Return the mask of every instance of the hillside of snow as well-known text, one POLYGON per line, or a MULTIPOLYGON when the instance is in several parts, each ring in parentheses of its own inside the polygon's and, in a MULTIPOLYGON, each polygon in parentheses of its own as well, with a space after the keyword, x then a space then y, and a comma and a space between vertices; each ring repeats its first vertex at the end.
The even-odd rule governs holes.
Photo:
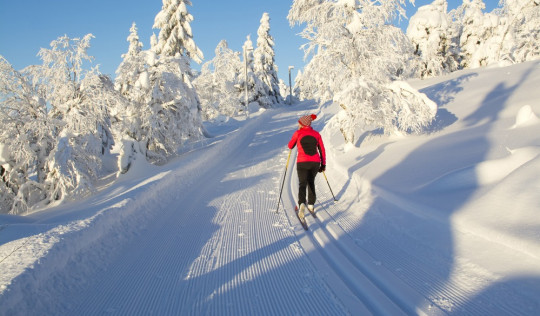
POLYGON ((99 193, 85 200, 76 201, 24 216, 0 216, 0 315, 297 315, 540 315, 540 113, 540 62, 529 62, 508 67, 467 70, 428 80, 408 82, 439 105, 437 119, 425 134, 385 136, 377 130, 363 133, 354 146, 344 144, 340 133, 328 123, 339 108, 310 102, 254 113, 249 118, 206 125, 213 137, 185 148, 178 158, 162 167, 143 165, 113 181, 105 178, 99 193), (293 211, 297 190, 294 150, 287 169, 287 143, 296 127, 298 118, 308 113, 319 115, 313 126, 322 133, 328 154, 327 179, 321 174, 317 177, 317 218, 307 215, 309 230, 303 231, 293 211), (280 186, 284 178, 283 199, 276 214, 280 186))

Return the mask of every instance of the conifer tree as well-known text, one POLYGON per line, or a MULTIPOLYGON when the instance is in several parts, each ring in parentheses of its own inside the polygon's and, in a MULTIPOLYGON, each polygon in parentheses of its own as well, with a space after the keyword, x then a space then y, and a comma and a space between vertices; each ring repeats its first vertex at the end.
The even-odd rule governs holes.
POLYGON ((138 30, 135 23, 133 23, 127 40, 129 43, 128 53, 122 55, 123 60, 117 70, 116 73, 115 88, 130 100, 137 99, 137 97, 133 96, 134 91, 134 86, 139 74, 143 71, 144 63, 142 59, 141 53, 143 45, 139 40, 138 30))
POLYGON ((475 68, 487 65, 487 58, 489 54, 485 49, 487 40, 493 32, 493 25, 489 23, 489 19, 484 15, 485 5, 482 0, 464 0, 462 5, 460 6, 460 10, 462 13, 462 17, 458 20, 462 27, 459 41, 460 45, 461 65, 462 68, 475 68))
POLYGON ((189 57, 184 56, 177 52, 173 56, 156 54, 154 50, 140 51, 135 28, 132 27, 128 40, 130 47, 117 71, 116 87, 129 102, 128 106, 121 112, 119 139, 122 144, 119 162, 119 171, 124 174, 135 164, 142 160, 158 164, 164 164, 170 157, 175 155, 178 149, 185 141, 201 137, 204 132, 200 115, 199 101, 191 80, 191 72, 189 57))
POLYGON ((279 82, 277 74, 277 67, 275 64, 274 39, 270 34, 270 18, 268 13, 264 13, 260 21, 260 26, 258 30, 257 47, 254 52, 254 70, 256 75, 261 81, 265 94, 259 97, 259 103, 263 106, 268 106, 281 101, 279 89, 279 82))
POLYGON ((192 5, 190 0, 163 0, 162 10, 156 15, 153 28, 160 29, 157 45, 155 47, 155 52, 159 55, 173 56, 177 53, 190 58, 196 62, 201 64, 203 57, 203 53, 195 44, 190 24, 193 20, 193 16, 187 11, 187 5, 192 5))
POLYGON ((264 95, 264 90, 260 82, 255 74, 254 65, 254 54, 253 43, 249 34, 245 41, 243 46, 244 72, 242 86, 243 88, 241 92, 244 105, 247 108, 251 102, 257 102, 260 96, 264 95), (247 95, 247 101, 246 98, 246 93, 247 95))
POLYGON ((222 40, 217 46, 215 50, 215 57, 203 65, 200 74, 194 81, 201 102, 203 118, 208 119, 214 119, 220 116, 234 117, 241 109, 242 100, 244 100, 244 91, 243 87, 244 77, 244 66, 240 58, 240 52, 235 52, 229 48, 226 40, 222 40))
MULTIPOLYGON (((130 44, 128 49, 127 56, 135 56, 139 54, 141 52, 143 45, 140 41, 139 39, 138 30, 134 21, 130 30, 130 34, 127 39, 127 40, 130 44)), ((125 54, 124 56, 121 57, 125 58, 126 56, 125 54)))
POLYGON ((202 124, 200 103, 192 82, 192 70, 190 64, 191 60, 200 63, 204 55, 195 44, 190 24, 193 20, 193 16, 187 11, 187 6, 192 4, 189 0, 163 0, 162 10, 156 15, 153 28, 161 29, 157 39, 152 35, 152 50, 143 52, 143 70, 138 76, 137 81, 141 88, 140 102, 144 113, 144 120, 141 124, 141 142, 147 159, 152 162, 161 164, 167 161, 185 141, 201 137, 205 132, 202 124))
POLYGON ((457 70, 459 65, 458 54, 452 37, 451 24, 447 12, 447 0, 435 0, 432 4, 420 7, 414 16, 411 17, 407 30, 407 35, 413 43, 415 50, 415 55, 419 56, 420 62, 420 74, 422 78, 441 75, 447 73, 457 70))

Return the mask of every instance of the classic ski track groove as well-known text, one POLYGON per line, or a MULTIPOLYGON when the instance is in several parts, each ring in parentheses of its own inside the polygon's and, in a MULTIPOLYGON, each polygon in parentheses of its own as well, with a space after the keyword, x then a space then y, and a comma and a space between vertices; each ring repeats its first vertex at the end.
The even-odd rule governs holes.
MULTIPOLYGON (((370 313, 378 315, 398 315, 422 313, 418 308, 420 301, 426 314, 433 315, 440 315, 445 314, 423 297, 417 294, 410 288, 405 285, 401 286, 406 288, 408 295, 400 297, 383 284, 385 280, 378 279, 374 276, 385 272, 379 267, 368 268, 369 263, 374 266, 372 258, 365 254, 361 258, 352 251, 361 251, 358 247, 347 241, 350 237, 341 229, 342 238, 339 237, 334 229, 330 227, 329 223, 334 220, 330 215, 316 204, 317 218, 313 218, 310 213, 305 213, 309 229, 306 233, 312 245, 307 245, 308 241, 304 242, 303 247, 317 249, 327 263, 353 295, 363 302, 370 313), (347 250, 350 246, 354 247, 347 250)), ((333 199, 318 176, 316 185, 319 199, 324 195, 325 201, 330 200, 333 204, 333 199)), ((295 175, 296 169, 294 166, 289 179, 290 185, 289 189, 291 202, 295 200, 292 192, 297 192, 298 181, 295 175)), ((391 284, 397 283, 396 278, 386 273, 386 282, 391 277, 391 284)), ((301 225, 293 213, 293 218, 301 230, 301 225)), ((312 252, 307 255, 313 256, 312 252)), ((404 290, 400 288, 398 292, 404 290)))

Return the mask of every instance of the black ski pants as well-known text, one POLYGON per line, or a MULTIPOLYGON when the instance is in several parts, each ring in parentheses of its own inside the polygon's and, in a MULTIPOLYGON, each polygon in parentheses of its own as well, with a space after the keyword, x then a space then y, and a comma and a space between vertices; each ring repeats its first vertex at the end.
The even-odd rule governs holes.
POLYGON ((316 200, 315 185, 315 178, 319 170, 320 166, 320 162, 298 162, 297 165, 297 172, 299 181, 298 204, 299 205, 303 203, 306 204, 306 191, 307 191, 308 203, 310 205, 314 205, 316 200))

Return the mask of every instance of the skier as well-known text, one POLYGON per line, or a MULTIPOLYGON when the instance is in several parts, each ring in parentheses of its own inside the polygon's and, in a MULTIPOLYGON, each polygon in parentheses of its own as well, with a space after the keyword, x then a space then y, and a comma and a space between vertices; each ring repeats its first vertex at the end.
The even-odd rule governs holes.
POLYGON ((314 214, 314 205, 316 200, 315 185, 315 179, 317 172, 321 172, 325 171, 326 163, 326 158, 324 145, 320 134, 311 127, 311 122, 318 117, 314 114, 301 117, 298 121, 300 127, 296 130, 288 144, 289 149, 293 149, 298 144, 297 167, 297 171, 299 182, 298 203, 299 207, 298 214, 299 218, 303 221, 304 217, 304 211, 306 207, 306 189, 308 189, 307 194, 308 199, 307 207, 310 212, 314 214))

